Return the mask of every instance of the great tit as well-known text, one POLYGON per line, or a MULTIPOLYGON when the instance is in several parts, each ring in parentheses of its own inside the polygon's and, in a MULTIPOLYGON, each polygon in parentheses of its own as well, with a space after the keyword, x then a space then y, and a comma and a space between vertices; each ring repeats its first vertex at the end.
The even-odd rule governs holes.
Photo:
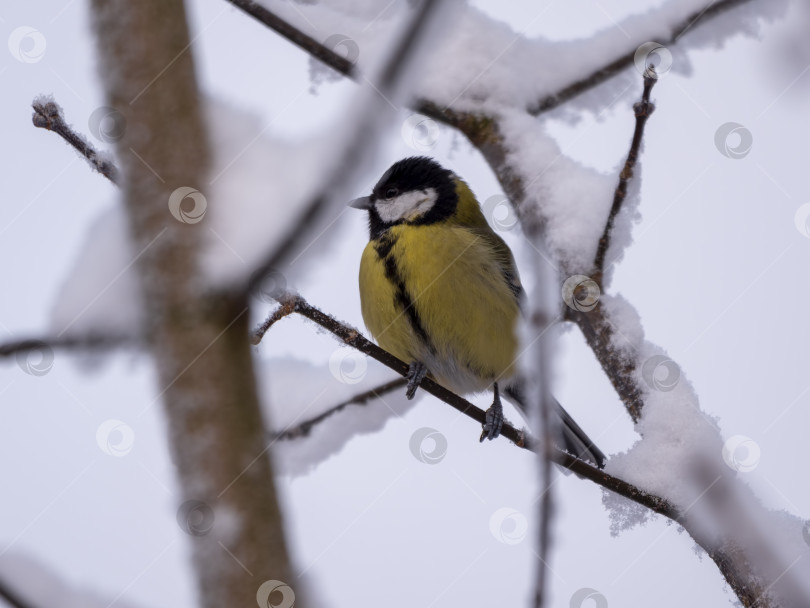
MULTIPOLYGON (((367 327, 380 346, 409 364, 407 395, 411 399, 426 374, 446 388, 459 394, 476 393, 493 388, 494 396, 480 440, 497 438, 503 425, 503 416, 499 387, 525 411, 517 370, 518 341, 516 333, 524 294, 513 255, 505 242, 490 228, 472 191, 462 179, 427 157, 411 157, 396 162, 382 176, 369 196, 353 200, 350 206, 368 211, 370 239, 362 255, 359 277, 362 314, 367 327)), ((558 403, 561 422, 563 448, 602 467, 606 458, 558 403)))

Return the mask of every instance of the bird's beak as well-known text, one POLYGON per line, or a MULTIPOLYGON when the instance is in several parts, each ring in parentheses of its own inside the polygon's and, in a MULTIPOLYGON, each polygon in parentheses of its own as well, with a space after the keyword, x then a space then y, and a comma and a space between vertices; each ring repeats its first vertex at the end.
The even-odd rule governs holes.
POLYGON ((371 198, 368 196, 357 198, 349 202, 348 206, 358 209, 365 210, 369 210, 372 205, 371 198))

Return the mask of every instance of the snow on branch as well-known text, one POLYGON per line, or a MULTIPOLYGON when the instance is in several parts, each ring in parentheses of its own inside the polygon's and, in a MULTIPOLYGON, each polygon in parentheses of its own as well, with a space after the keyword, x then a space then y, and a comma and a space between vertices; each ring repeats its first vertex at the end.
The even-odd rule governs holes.
POLYGON ((109 179, 112 183, 117 184, 118 176, 118 171, 111 158, 95 150, 88 140, 74 131, 65 121, 62 108, 52 99, 41 96, 35 99, 32 104, 33 110, 32 121, 34 126, 52 131, 58 134, 69 144, 73 147, 87 160, 91 167, 109 179))
MULTIPOLYGON (((553 94, 546 96, 529 109, 529 114, 538 115, 554 109, 611 78, 633 65, 637 51, 633 50, 613 60, 582 78, 553 94)), ((659 40, 658 43, 664 45, 676 43, 683 36, 695 27, 703 24, 715 17, 740 6, 755 0, 712 0, 691 13, 673 27, 669 36, 659 40)))

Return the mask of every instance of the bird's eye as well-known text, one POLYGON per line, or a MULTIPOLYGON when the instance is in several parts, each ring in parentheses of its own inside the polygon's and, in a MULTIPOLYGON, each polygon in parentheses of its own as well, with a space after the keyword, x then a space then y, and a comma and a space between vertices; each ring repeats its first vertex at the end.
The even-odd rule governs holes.
POLYGON ((386 199, 391 199, 397 196, 398 192, 399 191, 395 188, 390 188, 386 190, 385 195, 386 199))

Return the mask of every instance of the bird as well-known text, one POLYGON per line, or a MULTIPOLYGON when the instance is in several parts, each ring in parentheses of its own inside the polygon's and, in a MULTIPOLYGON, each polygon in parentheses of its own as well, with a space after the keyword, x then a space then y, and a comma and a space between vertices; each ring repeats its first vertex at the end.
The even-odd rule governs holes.
MULTIPOLYGON (((503 239, 488 225, 477 199, 465 181, 430 157, 420 156, 397 160, 376 183, 370 195, 354 199, 348 205, 368 212, 369 240, 361 256, 359 282, 362 317, 368 330, 382 348, 409 364, 406 395, 411 400, 425 375, 459 395, 493 390, 493 402, 487 413, 479 441, 498 438, 504 422, 500 391, 525 412, 524 389, 518 373, 519 340, 516 332, 525 297, 513 254, 503 239)), ((555 399, 555 407, 560 417, 561 447, 570 453, 603 468, 606 457, 555 399)))

